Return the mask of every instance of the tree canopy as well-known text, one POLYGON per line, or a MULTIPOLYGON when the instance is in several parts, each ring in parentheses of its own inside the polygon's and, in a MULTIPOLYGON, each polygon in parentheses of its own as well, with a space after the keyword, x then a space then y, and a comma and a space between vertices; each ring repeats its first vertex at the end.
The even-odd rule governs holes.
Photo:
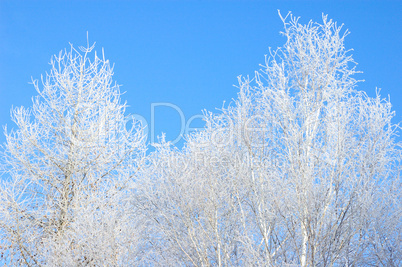
POLYGON ((133 121, 131 130, 126 128, 125 104, 121 103, 119 86, 112 84, 113 69, 104 57, 92 56, 93 47, 89 46, 62 52, 51 59, 52 69, 40 83, 33 82, 38 94, 31 108, 14 108, 11 115, 18 129, 5 131, 6 141, 1 152, 3 177, 0 196, 0 263, 33 266, 49 265, 166 266, 305 266, 395 266, 402 264, 402 221, 400 164, 401 144, 397 138, 399 126, 392 121, 394 114, 389 101, 380 96, 380 92, 373 98, 358 89, 358 82, 353 75, 357 73, 351 53, 343 44, 348 32, 324 15, 322 23, 300 24, 298 18, 289 14, 282 18, 286 43, 276 50, 271 50, 253 78, 239 77, 238 98, 218 113, 204 112, 205 128, 188 136, 182 149, 174 148, 162 135, 153 152, 146 153, 147 147, 141 122, 133 121))

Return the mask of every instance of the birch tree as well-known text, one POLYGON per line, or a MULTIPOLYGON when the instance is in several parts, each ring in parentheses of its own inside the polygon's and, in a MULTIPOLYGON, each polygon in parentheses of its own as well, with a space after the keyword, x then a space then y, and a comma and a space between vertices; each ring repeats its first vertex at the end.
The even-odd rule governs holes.
POLYGON ((345 48, 344 41, 348 33, 324 15, 322 23, 300 24, 298 18, 290 15, 282 18, 286 42, 283 47, 270 51, 265 63, 252 79, 240 77, 238 99, 219 114, 205 113, 206 128, 189 137, 184 149, 177 151, 162 143, 163 149, 157 149, 148 180, 144 187, 143 207, 151 217, 150 224, 159 234, 149 236, 153 258, 167 259, 170 264, 202 266, 278 266, 286 264, 301 266, 398 266, 401 262, 401 193, 396 189, 401 187, 400 170, 400 144, 397 140, 398 126, 391 121, 394 116, 389 100, 380 96, 379 90, 374 98, 357 89, 358 81, 352 77, 357 72, 350 51, 345 48))
POLYGON ((5 128, 6 142, 1 153, 3 174, 0 190, 0 262, 9 265, 41 266, 48 265, 58 266, 103 265, 130 265, 135 257, 135 246, 140 230, 132 219, 133 214, 127 207, 126 195, 128 183, 137 177, 145 151, 144 137, 141 126, 137 121, 127 123, 127 118, 124 113, 126 105, 121 103, 119 86, 112 82, 113 69, 104 55, 100 58, 93 52, 94 46, 80 47, 78 51, 72 45, 70 50, 62 52, 52 57, 50 64, 52 69, 40 81, 32 81, 38 95, 33 100, 32 108, 19 107, 11 109, 12 119, 16 126, 12 131, 5 128))
POLYGON ((394 116, 389 99, 381 97, 379 89, 373 98, 357 88, 355 62, 344 44, 348 32, 324 15, 322 23, 301 24, 297 18, 290 14, 283 18, 285 45, 275 50, 270 50, 263 65, 253 78, 239 76, 238 97, 218 113, 205 112, 206 128, 187 137, 184 149, 176 149, 162 137, 159 143, 153 144, 155 151, 146 156, 141 125, 134 121, 130 130, 126 128, 125 105, 120 102, 120 89, 111 83, 112 69, 106 59, 88 60, 93 47, 69 50, 54 57, 51 62, 52 70, 42 81, 42 86, 34 82, 38 94, 31 109, 14 108, 11 115, 18 129, 5 132, 7 141, 3 147, 1 168, 3 172, 0 199, 0 242, 1 263, 19 265, 77 265, 201 266, 398 266, 402 264, 401 145, 397 138, 399 126, 392 121, 394 116))

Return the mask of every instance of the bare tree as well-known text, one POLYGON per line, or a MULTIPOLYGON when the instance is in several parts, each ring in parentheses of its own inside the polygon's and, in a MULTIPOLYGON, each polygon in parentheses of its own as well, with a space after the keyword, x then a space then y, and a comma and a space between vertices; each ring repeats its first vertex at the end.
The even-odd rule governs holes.
POLYGON ((100 58, 95 54, 94 59, 90 61, 89 57, 94 47, 80 47, 80 51, 71 46, 71 50, 62 52, 51 59, 51 70, 42 80, 42 86, 36 81, 32 82, 39 96, 33 98, 32 108, 12 108, 12 119, 18 128, 11 131, 5 130, 6 139, 1 156, 2 160, 3 180, 0 190, 0 243, 1 263, 32 266, 41 265, 75 266, 82 265, 111 265, 133 264, 129 261, 135 258, 134 246, 138 230, 131 218, 132 214, 127 208, 126 195, 129 181, 135 179, 145 151, 143 134, 140 123, 133 121, 131 129, 126 128, 125 104, 121 104, 119 87, 112 84, 113 69, 104 57, 100 58))
POLYGON ((229 266, 400 266, 402 258, 401 143, 396 140, 399 126, 392 122, 394 115, 389 101, 378 94, 373 99, 357 89, 355 63, 343 43, 348 33, 324 15, 322 23, 300 24, 298 18, 289 15, 282 18, 286 42, 283 47, 270 51, 265 63, 252 79, 240 77, 238 98, 218 114, 205 113, 206 128, 189 136, 183 149, 174 148, 162 137, 152 153, 146 156, 141 125, 135 121, 131 130, 126 129, 125 105, 120 103, 120 90, 111 84, 112 69, 104 58, 87 59, 93 47, 81 48, 81 52, 72 49, 53 58, 51 71, 43 81, 43 89, 34 81, 39 96, 34 99, 32 109, 16 108, 11 111, 18 130, 5 131, 7 140, 2 153, 3 184, 0 188, 0 263, 20 265, 56 265, 229 266))
POLYGON ((150 259, 166 260, 165 264, 205 266, 275 266, 287 264, 306 266, 347 266, 351 265, 394 266, 401 264, 401 192, 395 188, 400 188, 400 143, 396 141, 398 126, 391 122, 394 115, 390 102, 379 95, 373 98, 356 89, 357 81, 352 77, 356 72, 350 52, 344 48, 344 39, 348 33, 324 15, 322 24, 310 22, 306 25, 300 24, 297 18, 290 15, 282 19, 287 40, 284 46, 270 53, 265 64, 252 80, 239 77, 239 95, 234 104, 222 110, 221 114, 205 114, 206 128, 190 137, 182 151, 172 149, 163 141, 153 155, 154 159, 142 186, 142 207, 150 216, 149 227, 155 231, 148 236, 151 254, 150 259))

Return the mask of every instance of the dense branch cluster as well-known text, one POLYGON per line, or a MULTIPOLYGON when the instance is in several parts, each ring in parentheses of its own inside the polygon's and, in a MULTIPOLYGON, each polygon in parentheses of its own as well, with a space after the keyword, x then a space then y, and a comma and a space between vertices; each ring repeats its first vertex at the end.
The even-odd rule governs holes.
POLYGON ((0 264, 38 266, 159 266, 398 266, 402 264, 402 202, 400 170, 401 145, 397 140, 398 126, 392 123, 394 115, 390 102, 378 94, 373 98, 358 90, 353 59, 343 43, 347 33, 324 15, 322 23, 300 24, 297 17, 282 17, 286 42, 283 47, 269 53, 261 70, 256 72, 253 79, 239 77, 238 98, 218 114, 204 113, 205 128, 188 136, 183 149, 174 148, 162 135, 153 152, 146 153, 147 147, 141 122, 133 121, 130 130, 126 126, 125 104, 121 104, 119 86, 112 84, 113 70, 108 61, 95 55, 90 61, 92 47, 69 50, 53 57, 50 71, 40 84, 33 82, 38 94, 31 108, 13 108, 11 117, 17 126, 16 130, 5 130, 6 140, 1 153, 2 183, 0 189, 0 264))

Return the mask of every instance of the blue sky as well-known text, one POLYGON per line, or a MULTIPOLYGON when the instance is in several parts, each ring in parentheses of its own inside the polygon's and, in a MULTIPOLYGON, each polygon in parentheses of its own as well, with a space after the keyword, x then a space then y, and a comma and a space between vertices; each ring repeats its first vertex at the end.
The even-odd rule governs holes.
MULTIPOLYGON (((180 109, 186 121, 204 109, 213 111, 222 106, 223 101, 229 102, 236 97, 237 90, 234 86, 237 82, 237 75, 252 75, 258 68, 269 48, 283 45, 286 39, 278 34, 283 28, 277 13, 278 8, 284 14, 291 10, 305 24, 311 19, 320 23, 322 12, 339 23, 344 23, 351 33, 346 40, 346 47, 354 49, 353 53, 358 69, 364 72, 355 78, 366 80, 359 85, 359 90, 364 90, 372 97, 375 93, 375 87, 380 87, 385 98, 389 94, 396 114, 394 122, 402 121, 402 54, 401 50, 402 36, 402 1, 201 1, 20 1, 0 0, 0 125, 14 126, 9 119, 11 106, 31 106, 31 97, 37 94, 30 83, 31 77, 38 78, 51 68, 48 64, 52 55, 69 46, 69 41, 76 46, 85 45, 88 30, 90 42, 96 42, 97 51, 104 47, 106 57, 115 63, 114 78, 125 93, 122 98, 130 106, 126 112, 141 115, 150 123, 152 103, 170 103, 170 106, 164 105, 155 106, 155 133, 166 132, 168 140, 174 140, 180 131, 181 122, 179 113, 173 107, 180 109)), ((200 119, 195 119, 190 126, 194 127, 203 125, 200 119)), ((4 142, 4 136, 0 134, 0 143, 4 142)))

